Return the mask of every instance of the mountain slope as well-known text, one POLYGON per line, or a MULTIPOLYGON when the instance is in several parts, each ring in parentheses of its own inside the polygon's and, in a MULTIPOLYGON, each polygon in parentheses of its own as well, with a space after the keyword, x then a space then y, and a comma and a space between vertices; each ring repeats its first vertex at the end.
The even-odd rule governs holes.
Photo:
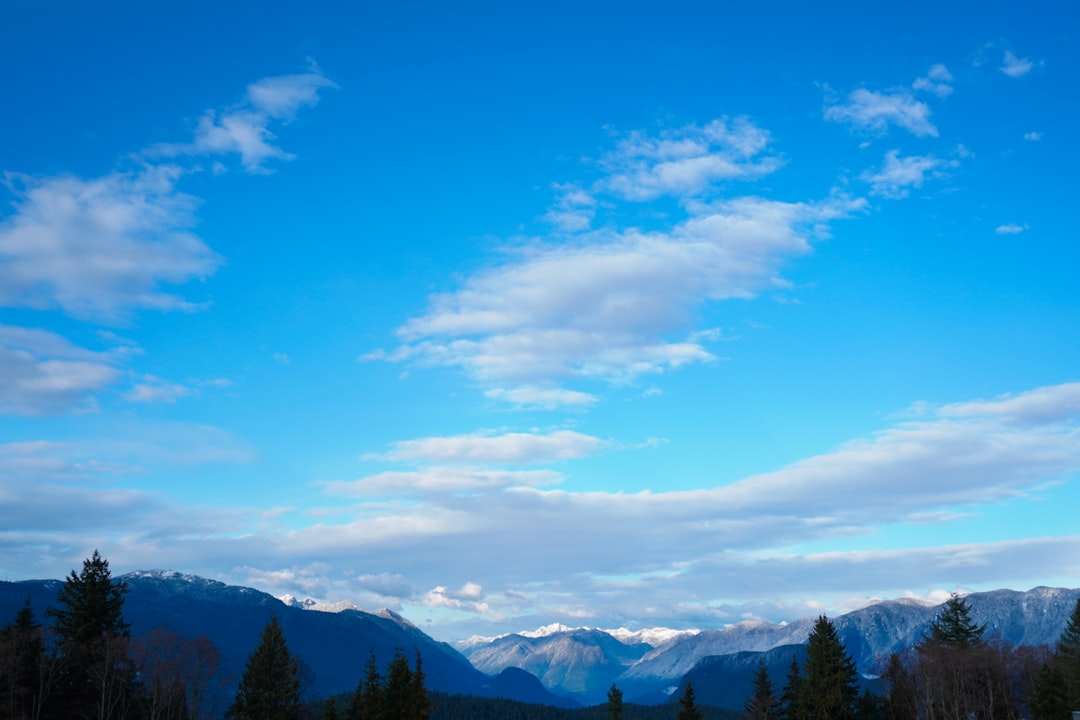
MULTIPOLYGON (((372 651, 381 667, 385 667, 399 648, 411 658, 415 651, 420 652, 429 689, 494 697, 517 687, 527 688, 527 700, 536 702, 543 692, 522 682, 504 683, 475 669, 464 656, 445 643, 437 642, 399 616, 388 612, 378 615, 351 609, 333 613, 288 606, 271 595, 249 588, 230 586, 204 578, 165 571, 147 571, 121 576, 130 589, 125 598, 124 617, 131 624, 132 636, 144 635, 161 626, 188 638, 207 636, 220 652, 220 674, 233 680, 225 692, 230 695, 268 620, 275 615, 281 624, 290 649, 310 671, 309 693, 314 697, 353 691, 372 651)), ((38 621, 46 624, 45 608, 54 604, 62 581, 40 581, 0 582, 0 625, 9 621, 28 598, 38 621)), ((553 703, 563 702, 548 693, 546 700, 553 703)))
MULTIPOLYGON (((748 662, 756 663, 757 653, 805 643, 815 618, 804 618, 788 623, 775 624, 762 621, 744 621, 722 629, 675 636, 653 647, 639 643, 633 650, 649 649, 638 657, 602 649, 615 637, 603 631, 560 630, 546 633, 539 643, 537 638, 514 635, 494 639, 489 643, 473 642, 463 651, 479 667, 490 673, 509 667, 522 667, 533 673, 554 693, 570 692, 584 703, 603 702, 604 682, 616 682, 629 699, 658 703, 681 684, 682 679, 706 662, 712 682, 743 688, 748 662), (590 659, 601 664, 589 669, 590 659)), ((1037 588, 1024 592, 1001 590, 968 595, 974 621, 987 626, 987 637, 997 637, 1013 645, 1038 645, 1055 643, 1080 595, 1080 589, 1037 588)), ((879 602, 832 619, 842 641, 864 675, 877 675, 889 654, 916 644, 926 632, 941 607, 910 599, 879 602)))

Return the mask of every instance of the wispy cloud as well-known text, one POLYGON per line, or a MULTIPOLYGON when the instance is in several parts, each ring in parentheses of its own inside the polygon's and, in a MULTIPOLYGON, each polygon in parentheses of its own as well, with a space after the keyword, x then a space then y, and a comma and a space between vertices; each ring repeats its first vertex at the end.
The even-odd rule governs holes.
POLYGON ((1033 131, 1024 134, 1023 139, 1027 141, 1035 142, 1041 140, 1043 136, 1042 132, 1033 131))
POLYGON ((275 137, 270 128, 274 122, 285 123, 293 119, 299 108, 318 104, 320 89, 337 86, 314 67, 309 73, 264 78, 248 86, 244 102, 223 110, 207 110, 198 121, 191 143, 168 143, 155 145, 146 152, 148 156, 175 157, 189 155, 215 155, 238 154, 245 170, 249 172, 267 172, 266 162, 271 159, 290 160, 294 157, 274 144, 275 137))
POLYGON ((507 388, 493 388, 484 393, 488 398, 509 403, 518 408, 554 409, 568 407, 590 407, 598 402, 597 396, 588 393, 555 387, 543 387, 530 385, 507 388))
POLYGON ((609 176, 598 184, 605 191, 627 200, 648 201, 664 195, 689 196, 700 194, 718 181, 759 177, 775 171, 782 164, 778 156, 766 154, 770 139, 768 133, 744 118, 730 120, 722 117, 703 126, 688 125, 678 129, 665 131, 656 137, 635 131, 622 139, 615 150, 604 157, 601 163, 609 176))
POLYGON ((197 306, 160 288, 165 284, 177 284, 212 274, 223 260, 191 232, 196 199, 176 191, 176 183, 184 171, 174 166, 147 166, 131 172, 117 172, 91 181, 69 176, 38 178, 8 174, 8 185, 16 195, 15 212, 0 222, 0 306, 60 309, 80 319, 107 321, 122 320, 131 309, 191 310, 197 306))
POLYGON ((364 457, 366 459, 419 461, 445 463, 533 463, 582 457, 594 453, 605 444, 599 438, 568 430, 561 430, 546 434, 529 433, 475 434, 424 438, 396 442, 387 453, 364 457))
POLYGON ((940 98, 945 98, 953 92, 953 88, 951 84, 953 77, 944 64, 936 64, 931 67, 926 76, 918 78, 913 82, 912 87, 916 90, 930 92, 936 95, 940 98))
POLYGON ((1029 58, 1019 58, 1011 50, 1006 50, 1003 59, 1000 71, 1010 77, 1015 78, 1028 74, 1037 64, 1029 58))
POLYGON ((556 184, 554 188, 557 196, 557 204, 544 215, 544 220, 560 229, 569 232, 577 232, 589 229, 595 215, 596 199, 590 192, 572 184, 556 184))
POLYGON ((39 415, 57 414, 71 410, 85 412, 97 409, 96 394, 118 378, 119 372, 115 366, 119 357, 117 353, 97 352, 78 347, 59 335, 46 330, 0 325, 0 414, 39 415))
POLYGON ((1026 224, 1022 225, 1014 223, 1010 223, 997 226, 995 229, 995 233, 999 235, 1011 235, 1020 234, 1030 228, 1026 224))
POLYGON ((908 89, 902 88, 881 92, 860 88, 850 92, 845 102, 827 106, 824 115, 826 119, 847 124, 857 129, 883 133, 892 125, 902 128, 919 137, 938 137, 938 130, 930 120, 931 109, 923 102, 916 99, 908 89))
POLYGON ((468 494, 472 494, 516 488, 539 487, 561 483, 564 475, 550 470, 512 470, 446 466, 432 466, 413 471, 389 471, 369 476, 353 481, 330 481, 323 484, 331 494, 348 497, 382 496, 397 497, 468 494))
POLYGON ((694 309, 707 302, 752 297, 774 286, 783 261, 810 251, 810 241, 831 220, 843 217, 861 206, 860 202, 839 198, 812 204, 743 198, 693 207, 691 216, 668 232, 646 233, 636 231, 595 233, 574 244, 538 244, 519 251, 510 262, 467 279, 457 292, 432 297, 429 313, 407 322, 398 332, 406 342, 386 357, 391 360, 458 367, 488 383, 560 381, 575 377, 617 381, 715 359, 705 344, 711 336, 695 334, 690 324, 694 309))
MULTIPOLYGON (((316 103, 319 89, 334 85, 315 70, 306 74, 267 78, 248 86, 245 103, 221 113, 207 111, 189 144, 159 145, 143 153, 136 166, 94 178, 60 175, 39 177, 10 172, 3 179, 14 196, 13 211, 0 219, 0 307, 58 311, 82 321, 111 324, 128 322, 137 310, 194 311, 206 306, 166 289, 211 276, 224 261, 193 232, 198 199, 178 190, 179 181, 195 170, 176 163, 152 164, 146 158, 238 152, 248 170, 261 169, 263 160, 286 155, 270 144, 269 122, 291 120, 300 107, 316 103)), ((5 326, 0 341, 0 413, 49 414, 70 410, 91 410, 96 407, 95 394, 120 378, 116 367, 124 352, 135 349, 123 344, 106 355, 83 350, 47 331, 5 326)), ((171 402, 189 393, 184 386, 155 379, 137 382, 123 397, 132 402, 171 402)))
MULTIPOLYGON (((903 590, 932 583, 994 583, 1080 572, 1074 558, 1080 558, 1080 537, 1060 537, 928 548, 875 549, 872 532, 884 523, 956 522, 979 505, 1036 498, 1050 482, 1080 473, 1080 390, 1075 382, 990 398, 918 407, 917 419, 902 421, 823 453, 728 485, 692 490, 619 493, 551 488, 563 476, 549 470, 447 467, 383 473, 353 482, 320 485, 329 497, 356 501, 338 509, 347 516, 342 522, 268 531, 252 538, 220 532, 238 518, 222 515, 205 519, 198 534, 179 521, 156 529, 153 536, 130 532, 107 549, 118 563, 177 563, 196 571, 231 564, 273 573, 280 591, 337 594, 333 599, 362 597, 424 605, 414 588, 441 588, 432 599, 447 610, 476 611, 448 601, 486 602, 491 615, 540 612, 549 619, 567 615, 615 617, 620 611, 640 620, 718 622, 724 614, 744 612, 765 594, 789 604, 757 612, 795 613, 807 599, 874 588, 903 590), (867 536, 864 550, 838 552, 799 551, 800 545, 853 534, 867 536), (362 557, 367 580, 350 571, 362 557), (528 588, 522 586, 521 567, 529 567, 528 588), (728 578, 719 591, 714 578, 728 578)), ((72 467, 46 461, 70 456, 50 444, 0 447, 0 477, 12 487, 48 487, 20 496, 18 528, 44 546, 77 541, 81 532, 109 534, 127 522, 139 529, 151 527, 139 513, 167 511, 152 495, 83 490, 65 495, 55 485, 72 467), (112 506, 89 526, 63 524, 77 508, 112 506), (53 478, 46 483, 28 483, 27 477, 53 478)))
POLYGON ((900 157, 898 150, 892 150, 886 153, 883 166, 877 171, 865 171, 860 178, 871 185, 871 194, 892 199, 907 197, 911 188, 920 188, 926 179, 944 177, 942 168, 954 166, 956 161, 944 161, 929 155, 900 157))

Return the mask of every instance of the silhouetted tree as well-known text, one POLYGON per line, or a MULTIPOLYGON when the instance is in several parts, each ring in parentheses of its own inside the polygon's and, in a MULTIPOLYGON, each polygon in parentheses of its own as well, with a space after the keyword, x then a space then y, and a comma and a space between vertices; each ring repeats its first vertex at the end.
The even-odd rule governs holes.
POLYGON ((416 649, 414 669, 411 674, 410 683, 408 714, 409 720, 427 720, 431 712, 432 707, 425 684, 425 677, 422 667, 422 661, 420 653, 416 649))
POLYGON ((793 655, 785 684, 781 692, 780 698, 779 717, 783 720, 801 720, 803 716, 800 707, 800 698, 804 680, 797 660, 793 655))
POLYGON ((1034 690, 1029 700, 1033 720, 1071 720, 1071 707, 1068 700, 1066 685, 1064 677, 1058 667, 1050 662, 1044 662, 1036 679, 1034 690))
POLYGON ((847 720, 854 717, 856 700, 858 696, 857 680, 858 676, 855 663, 844 648, 832 623, 823 615, 818 618, 808 638, 806 659, 804 665, 804 679, 800 688, 798 705, 800 720, 847 720))
POLYGON ((608 720, 623 720, 623 694, 613 682, 607 694, 607 714, 608 720))
POLYGON ((900 654, 894 653, 889 656, 887 666, 881 677, 888 683, 884 706, 884 715, 889 720, 916 720, 918 716, 918 691, 915 684, 915 679, 905 666, 900 654))
POLYGON ((1080 710, 1080 599, 1078 599, 1057 646, 1054 659, 1063 679, 1067 701, 1073 710, 1080 710))
POLYGON ((129 625, 123 620, 123 604, 126 584, 112 580, 108 562, 95 550, 90 558, 86 559, 80 572, 72 571, 57 595, 59 606, 48 610, 47 614, 54 619, 53 630, 56 636, 59 666, 58 686, 52 714, 64 718, 91 718, 101 720, 126 717, 136 699, 135 682, 135 669, 128 655, 129 625))
POLYGON ((701 710, 696 705, 696 701, 693 683, 688 681, 680 698, 678 705, 678 712, 676 720, 703 720, 703 715, 701 710))
POLYGON ((289 651, 280 623, 273 617, 263 631, 260 643, 250 656, 234 701, 226 716, 236 720, 298 720, 300 705, 300 684, 298 662, 289 651))
POLYGON ((779 708, 779 700, 775 697, 773 686, 768 674, 763 658, 759 658, 758 666, 753 676, 753 694, 746 703, 743 716, 744 720, 776 720, 779 708))
POLYGON ((931 624, 927 640, 934 643, 962 649, 981 644, 986 625, 979 626, 970 618, 970 605, 956 593, 952 593, 949 599, 944 605, 942 610, 931 624))
POLYGON ((18 611, 14 620, 3 628, 0 633, 0 716, 15 720, 32 720, 40 716, 44 699, 50 689, 45 681, 49 679, 49 659, 46 653, 43 631, 35 619, 28 598, 23 608, 18 611))

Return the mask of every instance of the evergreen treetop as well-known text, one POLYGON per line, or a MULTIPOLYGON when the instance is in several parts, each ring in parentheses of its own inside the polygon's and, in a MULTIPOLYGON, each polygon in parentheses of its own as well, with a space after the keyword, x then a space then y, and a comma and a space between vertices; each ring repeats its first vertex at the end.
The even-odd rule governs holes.
POLYGON ((129 626, 122 617, 124 598, 127 588, 125 582, 112 580, 108 562, 95 549, 91 557, 84 561, 82 570, 77 574, 73 570, 56 596, 60 606, 48 609, 46 613, 54 619, 54 629, 63 647, 86 647, 105 637, 129 637, 129 626))
POLYGON ((613 682, 607 694, 607 714, 608 720, 623 720, 623 694, 613 682))
POLYGON ((753 676, 753 694, 746 703, 743 716, 744 720, 772 720, 778 716, 779 702, 775 696, 773 687, 763 658, 759 658, 758 666, 753 676))
POLYGON ((260 643, 250 656, 243 676, 240 682, 234 702, 227 712, 227 717, 236 720, 298 720, 300 708, 300 690, 299 665, 288 649, 282 629, 276 617, 272 617, 263 632, 260 643))
POLYGON ((678 704, 679 708, 677 716, 677 720, 703 720, 703 714, 700 708, 697 707, 695 693, 692 682, 688 681, 681 696, 678 704))
POLYGON ((936 619, 931 623, 927 640, 933 643, 960 649, 965 649, 982 644, 986 625, 979 626, 970 618, 971 607, 959 594, 953 593, 945 604, 936 619))
POLYGON ((844 648, 833 625, 823 614, 818 618, 808 638, 806 659, 804 665, 804 676, 798 695, 799 717, 808 720, 843 720, 854 717, 856 702, 858 698, 857 671, 854 661, 844 648))

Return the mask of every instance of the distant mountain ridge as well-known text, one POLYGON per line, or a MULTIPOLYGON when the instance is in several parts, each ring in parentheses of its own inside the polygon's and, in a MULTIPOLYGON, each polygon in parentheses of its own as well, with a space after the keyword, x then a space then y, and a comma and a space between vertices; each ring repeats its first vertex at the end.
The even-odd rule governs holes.
MULTIPOLYGON (((759 657, 765 660, 775 682, 781 682, 792 657, 800 658, 815 617, 782 624, 749 619, 718 630, 677 631, 666 628, 604 630, 550 625, 531 631, 463 641, 455 648, 431 638, 405 618, 389 610, 366 612, 349 603, 327 604, 287 596, 280 599, 251 588, 232 586, 192 575, 160 570, 135 572, 121 577, 129 586, 124 612, 135 636, 163 626, 188 638, 207 636, 221 652, 221 672, 236 681, 270 616, 277 616, 292 650, 310 670, 310 691, 314 697, 353 691, 371 651, 384 668, 396 650, 420 651, 429 688, 446 693, 505 698, 565 707, 603 703, 610 684, 618 684, 627 702, 664 703, 688 679, 694 679, 701 702, 739 708, 750 690, 749 680, 759 657)), ((987 625, 987 634, 1014 645, 1042 645, 1056 642, 1080 596, 1080 589, 1038 588, 1024 592, 1003 590, 967 595, 975 622, 987 625)), ((864 676, 877 675, 887 655, 918 643, 941 606, 903 599, 878 602, 832 619, 840 637, 864 676)), ((0 582, 0 625, 11 620, 28 597, 38 621, 45 622, 45 607, 54 606, 61 580, 0 582)))
MULTIPOLYGON (((758 620, 743 621, 721 629, 674 635, 655 645, 638 641, 618 648, 619 637, 607 631, 584 628, 571 628, 541 633, 524 633, 501 636, 488 643, 470 642, 457 645, 480 670, 491 674, 507 667, 520 667, 536 675, 554 693, 566 693, 585 704, 603 702, 603 694, 614 681, 631 701, 658 702, 703 662, 749 677, 759 652, 786 665, 797 647, 805 643, 816 618, 804 618, 790 622, 776 624, 758 620)), ((1055 643, 1080 595, 1080 590, 1040 587, 1027 591, 999 590, 968 595, 974 621, 987 626, 988 637, 999 637, 1012 645, 1038 645, 1055 643)), ((863 675, 875 676, 887 656, 917 643, 936 616, 940 606, 910 599, 880 601, 832 619, 840 637, 863 675)), ((732 678, 730 684, 750 686, 732 678)))
MULTIPOLYGON (((386 610, 377 614, 349 608, 334 612, 316 612, 301 605, 288 605, 268 593, 177 572, 156 570, 135 572, 118 577, 129 586, 124 605, 124 619, 131 624, 132 636, 144 635, 161 626, 188 638, 208 637, 220 653, 220 675, 232 679, 223 692, 230 696, 270 617, 277 616, 291 651, 307 669, 309 695, 317 697, 354 691, 372 651, 381 667, 385 668, 399 648, 411 658, 414 651, 420 652, 428 688, 447 693, 506 698, 564 706, 577 705, 548 692, 539 682, 531 683, 513 673, 483 674, 452 646, 434 640, 401 616, 386 610)), ((28 598, 37 621, 47 625, 46 608, 55 605, 62 580, 31 580, 18 582, 0 582, 0 625, 10 621, 28 598)))

